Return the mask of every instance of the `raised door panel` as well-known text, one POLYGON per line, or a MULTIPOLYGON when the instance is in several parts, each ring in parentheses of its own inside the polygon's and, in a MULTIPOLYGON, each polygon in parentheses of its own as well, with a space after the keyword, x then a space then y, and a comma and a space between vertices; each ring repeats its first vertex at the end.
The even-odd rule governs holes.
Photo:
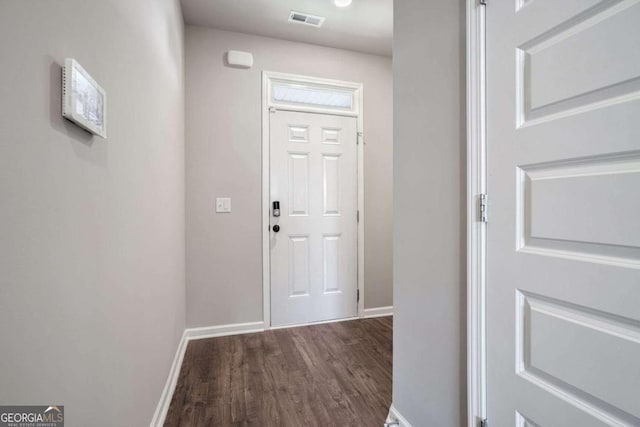
POLYGON ((340 292, 340 273, 339 269, 341 236, 339 235, 323 235, 323 292, 326 294, 340 292))
POLYGON ((289 297, 309 296, 310 272, 310 253, 309 236, 303 236, 289 236, 289 253, 288 266, 289 272, 288 276, 289 290, 289 297))
POLYGON ((322 154, 322 171, 323 193, 323 215, 328 216, 333 216, 340 215, 340 154, 322 154))
POLYGON ((309 215, 310 188, 309 187, 309 153, 301 152, 289 152, 289 159, 288 166, 289 172, 288 177, 289 199, 289 216, 305 216, 309 215))

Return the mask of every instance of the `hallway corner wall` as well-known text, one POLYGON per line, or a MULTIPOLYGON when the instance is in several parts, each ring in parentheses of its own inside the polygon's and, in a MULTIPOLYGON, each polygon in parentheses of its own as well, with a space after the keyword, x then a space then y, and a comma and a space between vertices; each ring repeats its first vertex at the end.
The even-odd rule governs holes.
POLYGON ((465 1, 426 2, 421 0, 394 1, 394 213, 394 324, 393 403, 395 409, 414 426, 450 427, 464 425, 466 421, 466 144, 466 94, 465 1))
POLYGON ((0 403, 5 404, 63 404, 68 426, 149 425, 185 326, 184 111, 183 23, 179 0, 46 1, 0 1, 0 198, 0 336, 3 342, 0 363, 0 403), (94 137, 61 117, 61 67, 66 57, 75 58, 107 92, 108 139, 94 137))

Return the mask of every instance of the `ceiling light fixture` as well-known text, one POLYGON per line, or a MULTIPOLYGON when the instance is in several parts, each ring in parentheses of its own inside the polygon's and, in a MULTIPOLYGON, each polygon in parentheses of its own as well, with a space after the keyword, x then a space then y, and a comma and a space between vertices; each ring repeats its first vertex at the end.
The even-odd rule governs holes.
POLYGON ((334 4, 338 7, 343 8, 349 6, 352 2, 352 0, 334 0, 334 4))

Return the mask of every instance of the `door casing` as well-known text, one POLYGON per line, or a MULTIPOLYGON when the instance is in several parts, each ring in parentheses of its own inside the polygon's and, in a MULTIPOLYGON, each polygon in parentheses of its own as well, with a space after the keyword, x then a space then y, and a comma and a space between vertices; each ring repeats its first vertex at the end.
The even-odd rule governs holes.
POLYGON ((270 230, 270 161, 269 157, 270 149, 270 139, 269 116, 271 109, 286 111, 309 112, 321 114, 342 115, 356 118, 358 135, 357 142, 357 167, 358 171, 357 188, 359 219, 357 227, 357 287, 359 291, 359 299, 357 303, 358 317, 364 317, 364 300, 365 296, 364 275, 364 226, 365 222, 364 199, 364 140, 363 87, 362 83, 344 81, 277 72, 263 71, 262 76, 262 249, 263 283, 263 318, 265 330, 271 329, 271 315, 270 250, 269 246, 270 230), (320 87, 350 92, 353 96, 354 104, 352 110, 348 111, 323 107, 315 107, 304 105, 289 105, 273 102, 271 95, 272 83, 276 81, 305 86, 320 87))
POLYGON ((468 427, 476 427, 486 416, 486 288, 486 223, 479 221, 479 196, 486 193, 487 174, 486 169, 486 119, 485 30, 485 6, 478 0, 466 0, 466 23, 467 43, 466 47, 467 69, 467 199, 467 378, 467 399, 468 427))

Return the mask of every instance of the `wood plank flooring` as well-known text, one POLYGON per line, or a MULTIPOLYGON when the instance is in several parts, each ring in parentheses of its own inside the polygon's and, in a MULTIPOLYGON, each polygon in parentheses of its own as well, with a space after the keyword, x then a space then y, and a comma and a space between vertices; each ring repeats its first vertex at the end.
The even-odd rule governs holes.
POLYGON ((164 426, 297 426, 382 426, 391 403, 392 371, 392 317, 383 317, 267 331, 258 333, 191 341, 187 348, 178 381, 164 426))

